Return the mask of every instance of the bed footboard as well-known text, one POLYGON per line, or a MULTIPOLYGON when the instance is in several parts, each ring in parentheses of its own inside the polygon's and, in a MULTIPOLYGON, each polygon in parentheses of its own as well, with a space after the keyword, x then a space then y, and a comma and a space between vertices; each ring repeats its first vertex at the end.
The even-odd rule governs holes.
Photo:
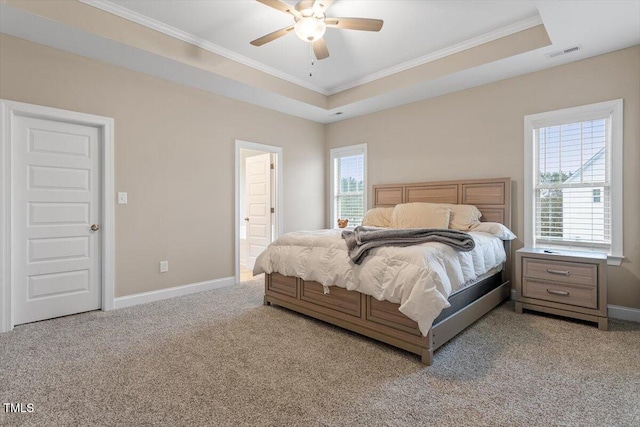
MULTIPOLYGON (((419 355, 424 364, 431 365, 433 360, 433 352, 462 330, 467 327, 508 297, 510 286, 508 281, 501 284, 490 292, 479 298, 472 303, 433 326, 426 336, 422 336, 416 323, 398 311, 399 305, 385 301, 379 301, 367 295, 337 287, 331 287, 329 294, 324 294, 322 285, 295 277, 290 277, 275 273, 265 275, 265 294, 264 301, 266 305, 274 304, 332 324, 419 355)), ((484 280, 499 280, 499 274, 484 280)))

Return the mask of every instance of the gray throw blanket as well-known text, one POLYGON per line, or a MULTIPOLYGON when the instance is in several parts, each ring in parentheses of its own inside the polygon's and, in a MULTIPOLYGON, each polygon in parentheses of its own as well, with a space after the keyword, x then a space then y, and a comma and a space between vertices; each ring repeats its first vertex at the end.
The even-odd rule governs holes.
POLYGON ((448 229, 429 229, 425 228, 413 229, 386 229, 358 226, 352 231, 346 230, 342 232, 342 238, 346 241, 350 258, 356 264, 360 264, 367 255, 370 250, 382 246, 405 246, 416 245, 429 242, 436 242, 448 245, 460 251, 470 251, 474 249, 475 243, 470 235, 460 231, 448 229))

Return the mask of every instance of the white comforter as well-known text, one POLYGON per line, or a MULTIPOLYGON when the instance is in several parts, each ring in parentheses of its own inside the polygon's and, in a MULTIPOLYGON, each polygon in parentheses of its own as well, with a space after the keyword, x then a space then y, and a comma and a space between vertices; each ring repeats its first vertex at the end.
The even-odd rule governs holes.
POLYGON ((341 230, 320 230, 287 233, 269 246, 256 260, 254 274, 276 272, 288 276, 296 276, 309 281, 315 281, 325 286, 325 292, 332 286, 338 286, 370 295, 378 299, 400 304, 399 310, 408 317, 417 322, 422 333, 426 335, 434 320, 442 310, 450 305, 447 300, 450 294, 468 282, 502 264, 507 259, 502 240, 489 234, 477 232, 470 232, 477 246, 471 252, 460 252, 442 243, 430 243, 406 247, 384 247, 373 249, 360 265, 354 265, 349 258, 345 241, 341 237, 341 230))

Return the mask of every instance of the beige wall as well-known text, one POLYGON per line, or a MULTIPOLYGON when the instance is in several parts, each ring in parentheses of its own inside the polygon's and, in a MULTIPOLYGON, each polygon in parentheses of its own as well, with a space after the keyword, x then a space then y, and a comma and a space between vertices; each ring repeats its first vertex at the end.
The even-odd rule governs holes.
POLYGON ((239 139, 283 147, 284 169, 285 231, 323 227, 324 219, 324 129, 322 125, 180 85, 143 74, 7 36, 0 36, 0 98, 111 117, 115 119, 115 171, 116 191, 128 191, 128 205, 116 205, 116 295, 121 296, 234 275, 234 140, 239 139), (158 274, 159 260, 169 260, 170 272, 158 274))
POLYGON ((330 148, 362 143, 368 143, 368 184, 374 184, 472 178, 511 177, 515 183, 513 190, 513 218, 512 227, 520 239, 513 245, 514 250, 523 246, 523 119, 525 115, 619 98, 624 98, 624 250, 625 260, 621 267, 609 267, 609 304, 640 308, 640 148, 640 46, 612 53, 455 93, 328 125, 326 129, 327 153, 330 148))
MULTIPOLYGON (((624 196, 625 261, 621 267, 609 267, 611 304, 640 308, 640 186, 640 47, 633 48, 325 126, 68 53, 7 36, 0 36, 0 98, 108 116, 115 118, 116 190, 129 192, 129 205, 116 205, 116 296, 121 296, 233 275, 234 213, 234 138, 284 147, 285 231, 320 228, 325 224, 328 148, 368 142, 369 184, 467 178, 510 176, 513 180, 513 229, 523 237, 523 117, 528 114, 619 98, 625 99, 624 196), (157 273, 159 260, 170 260, 170 273, 157 273)), ((523 246, 520 238, 513 248, 523 246)))

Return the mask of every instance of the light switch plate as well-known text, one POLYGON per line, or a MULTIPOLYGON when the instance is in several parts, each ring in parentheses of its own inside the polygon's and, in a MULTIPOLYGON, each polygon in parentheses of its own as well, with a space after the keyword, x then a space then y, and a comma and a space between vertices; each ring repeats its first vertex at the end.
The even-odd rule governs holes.
POLYGON ((127 193, 125 192, 118 192, 118 204, 126 204, 128 203, 127 198, 127 193))

